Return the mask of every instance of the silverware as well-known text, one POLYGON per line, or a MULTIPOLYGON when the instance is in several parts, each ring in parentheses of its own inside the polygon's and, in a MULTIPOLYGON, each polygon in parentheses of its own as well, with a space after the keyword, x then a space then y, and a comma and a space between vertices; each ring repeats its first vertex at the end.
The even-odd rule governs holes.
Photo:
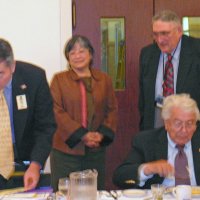
POLYGON ((116 200, 117 200, 121 197, 122 193, 122 191, 117 190, 119 191, 111 190, 110 193, 112 197, 116 200))
POLYGON ((109 192, 112 197, 116 200, 118 199, 118 195, 117 192, 116 192, 112 190, 109 192))

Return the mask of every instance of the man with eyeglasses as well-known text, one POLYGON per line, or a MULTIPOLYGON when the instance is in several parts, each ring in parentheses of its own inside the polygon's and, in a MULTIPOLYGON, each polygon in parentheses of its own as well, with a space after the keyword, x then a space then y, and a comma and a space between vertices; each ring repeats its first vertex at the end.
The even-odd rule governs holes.
POLYGON ((200 129, 197 124, 200 118, 199 110, 195 101, 187 94, 180 94, 176 95, 170 95, 164 99, 162 111, 162 117, 164 121, 164 127, 146 131, 143 131, 136 135, 132 143, 132 148, 124 162, 115 170, 113 177, 114 184, 124 189, 137 187, 146 188, 150 188, 151 184, 159 183, 168 186, 172 186, 182 184, 188 184, 193 186, 200 185, 200 129), (184 159, 180 159, 179 150, 180 146, 182 149, 181 156, 185 155, 184 159), (179 159, 177 166, 177 159, 179 159), (182 169, 184 172, 182 175, 182 169))
POLYGON ((163 126, 163 121, 161 117, 161 110, 163 98, 171 94, 187 93, 191 95, 192 98, 196 100, 198 106, 200 109, 200 81, 199 77, 200 71, 200 40, 189 36, 183 35, 181 21, 177 14, 169 10, 165 10, 156 14, 152 19, 152 26, 154 43, 145 47, 141 50, 140 59, 139 98, 140 126, 140 131, 163 126), (172 72, 169 79, 171 79, 171 92, 165 92, 165 88, 167 65, 170 56, 170 63, 172 72))

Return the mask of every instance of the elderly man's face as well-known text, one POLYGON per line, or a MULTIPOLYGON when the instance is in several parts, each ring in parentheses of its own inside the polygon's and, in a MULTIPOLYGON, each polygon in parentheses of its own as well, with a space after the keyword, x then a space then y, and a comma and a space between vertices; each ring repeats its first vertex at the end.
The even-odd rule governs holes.
POLYGON ((171 53, 176 47, 182 35, 182 27, 178 25, 173 22, 164 22, 160 20, 153 22, 153 35, 154 39, 162 52, 167 53, 171 53))
POLYGON ((191 112, 186 112, 181 109, 177 107, 175 107, 174 109, 173 107, 171 118, 165 121, 165 127, 171 139, 177 144, 181 145, 185 144, 189 141, 190 141, 196 129, 196 117, 195 113, 191 112))

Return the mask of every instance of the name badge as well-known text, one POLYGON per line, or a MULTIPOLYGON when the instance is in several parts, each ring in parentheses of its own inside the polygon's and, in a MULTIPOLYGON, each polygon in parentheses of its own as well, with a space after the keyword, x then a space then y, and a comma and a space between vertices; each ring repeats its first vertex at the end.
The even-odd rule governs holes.
POLYGON ((26 96, 24 93, 24 95, 20 95, 16 96, 17 106, 18 110, 20 110, 27 109, 27 105, 26 96))

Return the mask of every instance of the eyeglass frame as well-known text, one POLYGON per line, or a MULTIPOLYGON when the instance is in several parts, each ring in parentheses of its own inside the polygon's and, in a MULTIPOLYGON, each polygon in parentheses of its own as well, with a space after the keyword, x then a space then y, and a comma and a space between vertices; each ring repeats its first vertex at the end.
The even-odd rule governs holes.
POLYGON ((176 119, 173 121, 171 122, 173 123, 171 123, 173 127, 174 128, 178 130, 183 129, 181 128, 185 127, 185 129, 190 130, 195 127, 196 127, 197 123, 197 121, 193 120, 183 121, 176 119))

